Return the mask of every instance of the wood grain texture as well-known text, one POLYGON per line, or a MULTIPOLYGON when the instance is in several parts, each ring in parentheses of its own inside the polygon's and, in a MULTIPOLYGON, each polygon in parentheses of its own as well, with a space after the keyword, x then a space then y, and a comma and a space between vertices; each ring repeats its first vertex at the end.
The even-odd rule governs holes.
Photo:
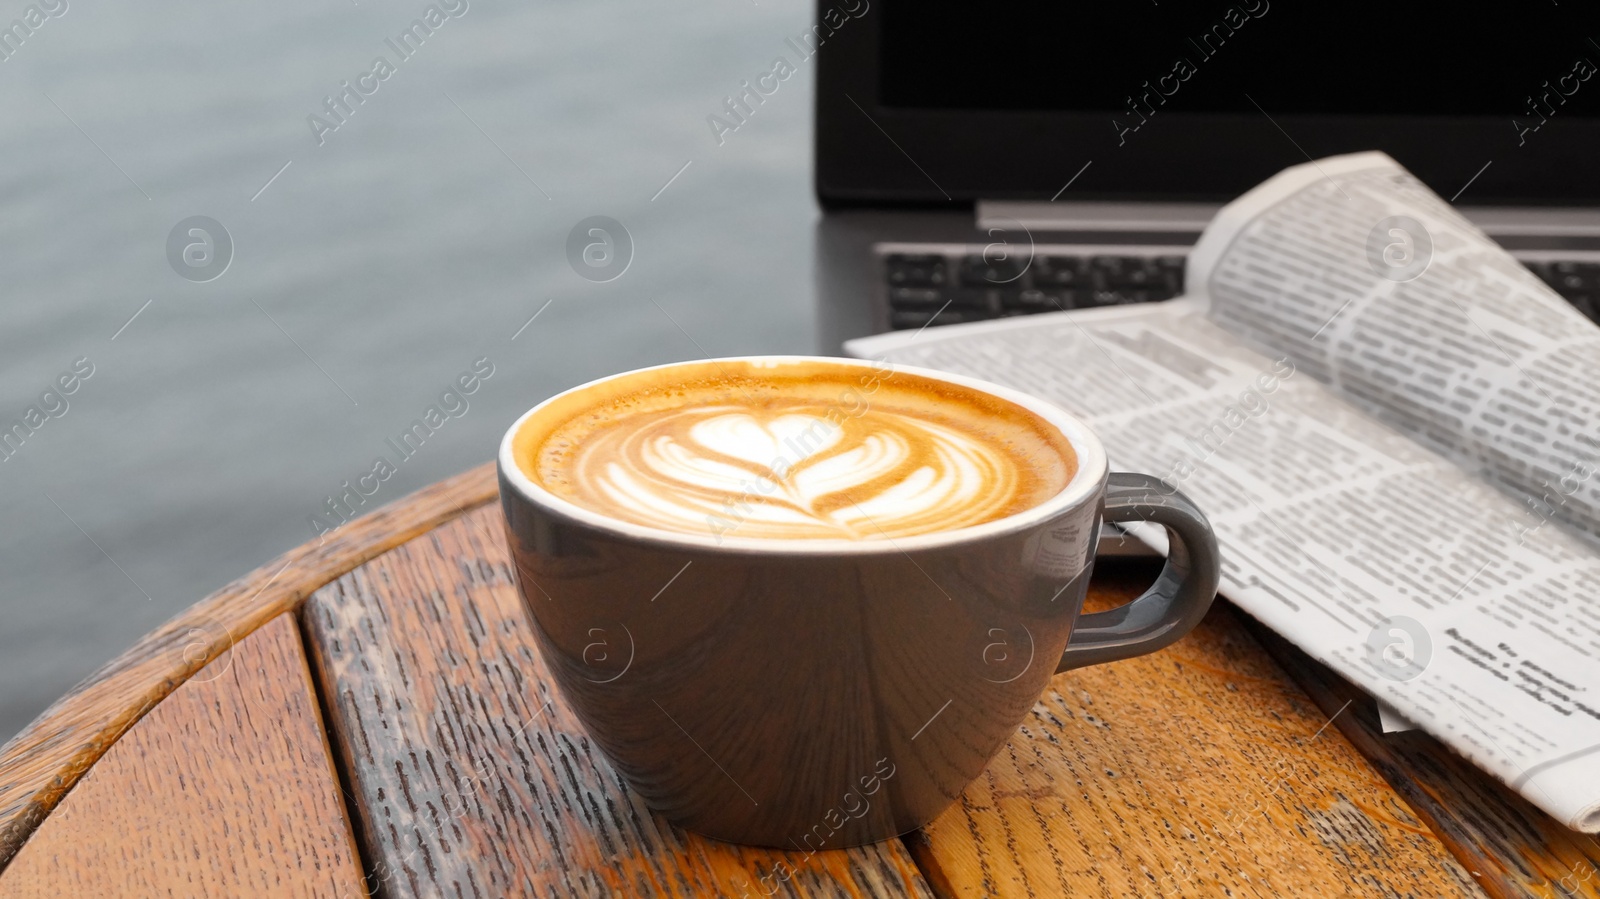
MULTIPOLYGON (((454 895, 499 895, 485 878, 523 876, 504 893, 542 885, 558 896, 657 891, 673 895, 822 894, 1008 895, 1600 897, 1600 843, 1567 830, 1423 734, 1382 736, 1360 692, 1223 605, 1193 637, 1158 655, 1058 676, 1027 722, 956 808, 906 841, 922 875, 894 844, 808 858, 728 846, 677 831, 645 810, 591 748, 539 669, 509 578, 497 511, 486 510, 427 532, 494 497, 493 468, 487 464, 371 514, 234 582, 152 634, 63 698, 0 752, 0 894, 16 887, 6 863, 46 814, 113 742, 207 662, 341 574, 415 538, 415 542, 329 587, 303 621, 326 642, 319 660, 353 771, 370 768, 366 838, 380 850, 366 880, 382 895, 410 895, 447 882, 454 895), (1304 691, 1262 655, 1259 638, 1304 691), (393 677, 402 685, 388 692, 362 690, 393 677)), ((1133 594, 1134 575, 1102 579, 1091 602, 1104 607, 1133 594)))
POLYGON ((651 813, 601 756, 557 693, 515 589, 499 511, 485 508, 368 563, 314 594, 301 613, 342 759, 361 812, 359 829, 375 890, 383 896, 604 896, 608 895, 725 896, 928 896, 927 888, 903 846, 895 840, 869 847, 804 855, 730 845, 679 830, 651 813))
POLYGON ((115 744, 33 834, 0 877, 0 898, 82 897, 143 899, 155 896, 208 897, 365 897, 362 874, 294 616, 283 614, 225 652, 166 699, 115 744))
POLYGON ((1434 738, 1421 731, 1383 734, 1374 703, 1365 693, 1255 621, 1248 622, 1253 635, 1324 711, 1350 704, 1336 725, 1443 841, 1490 895, 1499 899, 1534 897, 1541 899, 1600 899, 1600 838, 1570 830, 1434 738))
POLYGON ((311 592, 372 557, 497 496, 492 462, 441 482, 347 524, 318 542, 307 544, 238 579, 160 627, 78 685, 0 749, 0 871, 32 831, 81 776, 136 721, 205 664, 274 617, 297 606, 311 592))
MULTIPOLYGON (((952 808, 909 842, 935 887, 954 896, 1411 897, 1422 899, 1483 896, 1472 877, 1343 737, 1323 712, 1277 669, 1243 628, 1236 610, 1221 602, 1188 638, 1157 654, 1057 675, 1021 729, 952 808)), ((1155 572, 1124 569, 1097 573, 1092 605, 1100 608, 1132 598, 1155 572)))

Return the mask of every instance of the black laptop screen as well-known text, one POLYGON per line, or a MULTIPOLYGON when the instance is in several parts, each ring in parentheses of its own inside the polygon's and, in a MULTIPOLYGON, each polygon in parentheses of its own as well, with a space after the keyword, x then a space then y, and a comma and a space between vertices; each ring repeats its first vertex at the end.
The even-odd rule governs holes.
POLYGON ((1508 9, 1468 3, 1396 2, 1297 3, 1269 0, 1223 3, 1163 2, 978 4, 941 0, 880 0, 880 103, 887 108, 1118 111, 1162 101, 1170 111, 1258 113, 1256 104, 1275 114, 1492 116, 1587 117, 1600 113, 1600 4, 1522 2, 1508 9))

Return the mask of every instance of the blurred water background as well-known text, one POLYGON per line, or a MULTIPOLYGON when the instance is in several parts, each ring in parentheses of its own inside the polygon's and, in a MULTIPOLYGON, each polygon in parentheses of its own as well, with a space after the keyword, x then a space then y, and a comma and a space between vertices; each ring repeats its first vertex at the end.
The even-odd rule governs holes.
POLYGON ((231 579, 316 536, 310 519, 478 359, 489 358, 495 372, 388 481, 371 503, 388 501, 488 459, 514 416, 553 392, 622 369, 707 355, 835 350, 821 347, 811 276, 810 61, 719 147, 706 118, 771 64, 810 23, 812 6, 792 0, 716 0, 706 3, 462 0, 405 59, 388 43, 428 10, 424 0, 292 0, 220 4, 188 0, 153 5, 87 0, 0 1, 0 20, 42 21, 0 61, 0 423, 20 418, 73 362, 86 357, 94 372, 0 467, 0 739, 8 738, 75 683, 158 625, 231 579), (623 277, 601 284, 579 278, 567 261, 567 232, 589 215, 611 215, 631 232, 635 255, 623 277), (168 261, 168 232, 197 214, 217 220, 232 237, 233 257, 221 278, 190 282, 168 261), (336 130, 316 134, 307 119, 366 72, 381 55, 394 69, 336 130))

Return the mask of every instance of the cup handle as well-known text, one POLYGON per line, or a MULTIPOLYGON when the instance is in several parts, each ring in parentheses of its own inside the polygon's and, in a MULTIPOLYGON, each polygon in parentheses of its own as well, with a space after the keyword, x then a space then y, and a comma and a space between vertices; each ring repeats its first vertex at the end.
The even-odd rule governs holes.
POLYGON ((1182 638, 1203 619, 1216 593, 1220 577, 1220 556, 1214 532, 1204 514, 1187 497, 1151 475, 1115 471, 1109 475, 1104 503, 1104 519, 1109 522, 1148 521, 1163 525, 1168 531, 1171 546, 1163 569, 1155 584, 1137 599, 1115 609, 1083 615, 1078 619, 1056 672, 1133 657, 1159 650, 1182 638))

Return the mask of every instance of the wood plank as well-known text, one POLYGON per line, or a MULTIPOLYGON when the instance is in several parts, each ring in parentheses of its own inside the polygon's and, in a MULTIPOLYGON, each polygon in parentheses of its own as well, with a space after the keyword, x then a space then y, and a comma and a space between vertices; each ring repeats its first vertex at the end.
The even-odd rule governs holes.
MULTIPOLYGON (((1443 845, 1334 727, 1325 727, 1329 718, 1278 669, 1243 628, 1237 610, 1220 602, 1195 633, 1161 653, 1058 675, 1021 729, 956 805, 910 842, 931 882, 954 896, 991 896, 1468 897, 1485 895, 1443 845)), ((1153 578, 1154 570, 1102 568, 1093 593, 1096 608, 1123 602, 1153 578)))
POLYGON ((100 756, 141 717, 211 659, 276 616, 297 606, 311 592, 365 561, 497 496, 493 463, 486 463, 357 519, 319 541, 303 545, 222 588, 150 634, 67 693, 0 750, 0 871, 35 827, 100 756))
POLYGON ((225 652, 168 697, 112 747, 23 846, 0 879, 0 898, 71 897, 112 897, 366 896, 352 832, 345 814, 306 659, 293 616, 283 614, 225 652))
POLYGON ((1491 896, 1548 899, 1600 899, 1600 838, 1571 830, 1422 730, 1384 735, 1371 697, 1255 621, 1247 622, 1252 634, 1323 710, 1351 704, 1336 722, 1340 729, 1463 863, 1491 896))
POLYGON ((314 594, 301 613, 336 738, 361 813, 359 834, 381 891, 394 895, 447 896, 660 894, 670 896, 930 896, 904 846, 897 841, 811 855, 735 846, 679 830, 650 812, 592 745, 575 716, 566 708, 539 653, 516 591, 498 509, 484 508, 376 559, 314 594))

